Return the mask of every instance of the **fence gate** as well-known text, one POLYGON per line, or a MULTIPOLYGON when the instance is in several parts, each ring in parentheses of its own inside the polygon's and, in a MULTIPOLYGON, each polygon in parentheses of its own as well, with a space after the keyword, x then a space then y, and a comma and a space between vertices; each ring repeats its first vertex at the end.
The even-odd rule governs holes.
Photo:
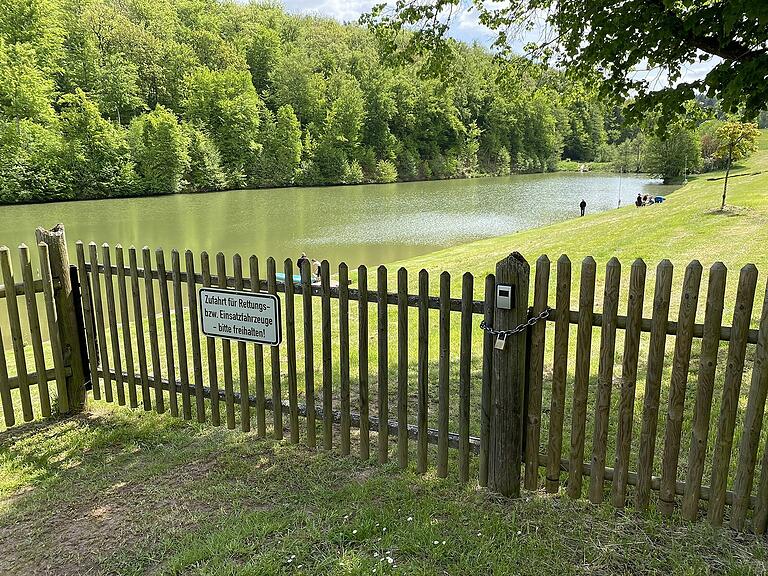
POLYGON ((22 244, 18 249, 18 268, 14 267, 12 251, 6 246, 0 247, 0 302, 7 310, 0 327, 0 398, 5 426, 10 428, 20 420, 26 422, 40 416, 48 417, 55 413, 66 413, 79 410, 84 403, 86 375, 82 358, 80 298, 72 279, 77 273, 69 264, 63 227, 59 226, 51 230, 37 229, 36 236, 38 241, 36 259, 28 247, 22 244), (6 335, 10 336, 10 345, 6 347, 6 335))

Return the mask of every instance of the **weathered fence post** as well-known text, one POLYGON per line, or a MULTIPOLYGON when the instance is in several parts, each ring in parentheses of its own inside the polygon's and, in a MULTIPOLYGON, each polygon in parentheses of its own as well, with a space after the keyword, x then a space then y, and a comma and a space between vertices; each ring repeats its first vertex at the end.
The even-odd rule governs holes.
MULTIPOLYGON (((520 497, 523 427, 523 415, 526 345, 526 333, 522 332, 508 337, 494 337, 492 364, 488 488, 505 496, 520 497)), ((516 252, 496 264, 496 303, 493 328, 497 330, 508 330, 526 322, 530 268, 523 256, 516 252)))
POLYGON ((81 411, 85 403, 85 391, 86 369, 82 351, 82 322, 78 313, 79 305, 76 299, 78 293, 77 286, 73 285, 63 224, 57 224, 53 229, 47 230, 41 227, 36 230, 37 243, 45 243, 48 247, 52 276, 55 287, 54 297, 57 313, 59 335, 63 353, 64 364, 71 369, 71 375, 67 377, 67 392, 70 413, 81 411))

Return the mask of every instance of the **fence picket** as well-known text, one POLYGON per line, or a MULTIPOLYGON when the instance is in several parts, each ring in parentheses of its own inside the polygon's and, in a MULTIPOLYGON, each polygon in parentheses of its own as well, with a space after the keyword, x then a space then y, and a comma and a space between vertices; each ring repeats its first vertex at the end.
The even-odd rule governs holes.
POLYGON ((171 322, 170 301, 164 256, 164 252, 160 247, 155 251, 156 259, 161 307, 167 371, 169 404, 171 416, 177 417, 179 413, 178 408, 178 401, 175 359, 173 344, 173 330, 171 322))
POLYGON ((140 288, 138 269, 137 255, 135 247, 131 246, 129 250, 129 272, 131 280, 131 288, 137 348, 139 371, 141 382, 143 410, 147 411, 152 411, 152 404, 149 383, 148 369, 144 335, 140 288))
POLYGON ((343 261, 339 266, 339 355, 341 419, 341 452, 343 456, 349 455, 350 449, 351 409, 350 396, 349 336, 349 306, 348 267, 343 261))
POLYGON ((29 330, 37 378, 38 392, 40 397, 41 413, 43 417, 51 417, 51 405, 50 394, 47 379, 40 322, 31 261, 29 255, 29 248, 22 243, 19 247, 20 265, 23 283, 29 330))
POLYGON ((469 479, 469 434, 470 412, 471 366, 472 313, 471 309, 472 297, 474 286, 474 277, 467 271, 462 278, 461 328, 460 339, 459 392, 459 480, 466 483, 469 479))
POLYGON ((84 245, 81 241, 77 241, 76 244, 78 275, 79 275, 81 299, 81 306, 83 313, 83 318, 86 337, 86 342, 89 364, 90 377, 92 385, 92 392, 94 399, 101 400, 101 389, 98 376, 98 354, 96 346, 96 331, 92 304, 91 287, 86 266, 84 245))
POLYGON ((586 257, 582 264, 578 319, 575 374, 573 398, 569 463, 568 494, 570 498, 580 498, 582 490, 582 466, 584 454, 584 446, 586 422, 586 410, 588 398, 589 376, 593 326, 592 326, 594 303, 596 268, 595 260, 591 257, 586 257))
POLYGON ((307 445, 311 448, 315 448, 317 444, 316 433, 315 394, 314 340, 313 328, 312 281, 311 262, 306 258, 302 263, 300 270, 302 287, 303 321, 304 366, 307 430, 307 445))
MULTIPOLYGON (((248 370, 247 349, 246 342, 242 341, 237 341, 239 379, 240 405, 240 411, 241 431, 245 432, 249 432, 251 427, 251 421, 249 397, 249 381, 248 370)), ((235 284, 235 290, 239 291, 243 291, 243 278, 242 259, 240 255, 236 253, 233 257, 233 264, 235 284)))
MULTIPOLYGON (((542 403, 544 360, 546 326, 544 322, 539 322, 531 328, 531 339, 529 373, 529 386, 527 412, 527 420, 525 424, 526 436, 525 472, 524 484, 527 490, 535 490, 538 485, 538 473, 542 403)), ((550 270, 550 260, 545 254, 537 259, 532 314, 537 315, 544 311, 548 305, 548 293, 550 270)))
MULTIPOLYGON (((488 484, 489 460, 490 421, 491 407, 491 383, 493 371, 492 367, 493 337, 489 332, 483 332, 482 388, 481 393, 480 432, 479 467, 479 485, 486 488, 488 484)), ((489 326, 494 326, 495 304, 494 300, 495 290, 495 274, 488 274, 485 280, 484 309, 484 323, 489 326)))
POLYGON ((667 414, 662 462, 662 473, 659 492, 659 509, 663 514, 670 515, 674 507, 676 490, 677 471, 684 412, 684 405, 687 385, 694 326, 696 317, 702 270, 701 264, 697 261, 692 261, 686 269, 679 311, 672 370, 669 388, 668 410, 667 414))
POLYGON ((407 277, 407 269, 401 267, 398 271, 397 279, 398 335, 398 378, 397 407, 398 433, 398 463, 401 468, 406 468, 408 464, 407 410, 408 406, 408 318, 407 295, 408 284, 407 277))
MULTIPOLYGON (((275 439, 279 440, 283 439, 282 395, 281 382, 281 375, 279 351, 279 347, 275 346, 270 346, 271 373, 271 378, 273 409, 273 435, 275 439)), ((268 293, 275 295, 277 291, 276 270, 276 264, 274 258, 269 257, 267 261, 267 271, 268 293)))
POLYGON ((710 267, 703 334, 701 346, 697 388, 693 419, 691 427, 691 441, 688 459, 687 477, 682 504, 682 514, 685 519, 696 520, 701 492, 701 484, 705 463, 716 368, 724 303, 724 297, 727 273, 727 269, 722 262, 717 262, 710 267))
POLYGON ((418 299, 419 303, 418 314, 418 347, 417 370, 417 395, 418 409, 417 418, 418 432, 417 455, 417 473, 425 473, 428 465, 428 442, 427 438, 428 424, 429 380, 428 375, 429 361, 428 356, 429 346, 429 311, 428 307, 429 287, 429 273, 423 268, 419 273, 418 284, 418 299))
POLYGON ((358 268, 358 367, 360 414, 360 451, 361 459, 366 460, 370 458, 369 414, 369 369, 368 360, 368 303, 367 268, 361 264, 358 268))
POLYGON ((559 492, 562 451, 563 422, 564 416, 566 386, 568 367, 568 346, 570 327, 569 323, 571 284, 571 263, 567 256, 562 254, 557 262, 554 348, 551 401, 550 406, 548 445, 547 449, 546 488, 547 493, 555 493, 559 492))
POLYGON ((618 260, 614 257, 607 263, 606 270, 598 376, 592 450, 592 473, 590 477, 590 500, 594 503, 602 503, 604 494, 604 480, 607 445, 609 415, 613 383, 618 306, 621 266, 618 260))
POLYGON ((389 392, 388 385, 389 369, 388 346, 388 334, 389 314, 387 302, 387 269, 382 264, 377 271, 377 353, 378 357, 377 374, 378 416, 380 425, 377 437, 378 459, 379 463, 387 463, 389 455, 389 392))
MULTIPOLYGON (((206 336, 206 347, 208 371, 208 376, 210 391, 211 417, 211 421, 214 426, 219 426, 221 421, 220 416, 220 400, 218 380, 216 341, 213 337, 206 336)), ((201 252, 201 270, 203 282, 203 287, 212 287, 212 280, 210 272, 210 258, 207 252, 201 252)))
MULTIPOLYGON (((253 350, 254 355, 255 373, 256 414, 257 424, 257 435, 262 438, 266 437, 265 386, 263 348, 262 344, 255 344, 253 350)), ((252 292, 260 292, 259 264, 257 256, 253 255, 249 259, 250 279, 252 292)))
MULTIPOLYGON (((100 360, 100 366, 102 373, 102 380, 104 387, 104 399, 108 402, 113 402, 113 394, 112 385, 109 368, 110 364, 106 338, 106 325, 104 320, 104 316, 100 275, 98 269, 97 245, 92 241, 89 245, 89 261, 92 272, 92 296, 95 314, 95 326, 97 335, 98 349, 100 360)), ((91 377, 97 379, 96 373, 91 377)))
MULTIPOLYGON (((760 441, 766 398, 768 394, 768 285, 767 285, 764 298, 759 328, 759 336, 754 358, 748 401, 741 436, 739 451, 739 457, 733 489, 734 494, 730 514, 730 526, 736 530, 743 530, 753 484, 757 453, 760 441)), ((756 508, 755 518, 757 521, 761 509, 759 504, 756 508)))
MULTIPOLYGON (((182 401, 182 415, 185 420, 191 420, 191 404, 189 378, 186 335, 184 316, 184 304, 182 294, 180 257, 179 251, 174 248, 171 252, 171 259, 173 294, 173 300, 176 334, 176 341, 178 352, 178 367, 182 401)), ((191 309, 192 316, 195 309, 191 309)))
POLYGON ((185 268, 187 276, 187 297, 189 309, 190 329, 196 406, 196 412, 197 422, 202 423, 206 420, 204 391, 203 388, 203 379, 202 358, 198 314, 197 292, 194 267, 194 255, 192 251, 186 249, 185 254, 185 268))
POLYGON ((449 272, 443 271, 440 277, 440 285, 439 334, 439 359, 438 382, 438 441, 437 476, 443 478, 447 477, 448 471, 449 408, 450 398, 450 284, 451 278, 449 272))
POLYGON ((612 489, 612 503, 615 508, 625 508, 626 492, 630 462, 630 455, 633 427, 641 329, 647 267, 642 259, 636 259, 631 268, 627 307, 627 327, 625 333, 624 352, 622 362, 621 391, 618 407, 615 462, 612 489))
POLYGON ((732 336, 729 346, 718 426, 717 438, 713 448, 712 474, 708 512, 708 519, 712 525, 718 526, 722 523, 724 512, 727 483, 740 390, 743 376, 747 339, 753 306, 757 280, 757 268, 753 265, 747 265, 741 269, 732 326, 732 336))
POLYGON ((332 366, 330 283, 330 275, 329 264, 327 260, 323 260, 321 264, 321 322, 322 344, 322 370, 323 392, 323 424, 324 450, 331 450, 333 443, 332 386, 333 379, 332 366))
POLYGON ((6 357, 2 332, 2 328, 0 326, 0 398, 2 405, 5 425, 8 427, 15 425, 15 411, 12 398, 9 381, 6 357))
POLYGON ((121 318, 121 326, 123 338, 123 348, 125 356, 125 365, 127 377, 127 382, 129 401, 130 408, 137 408, 138 404, 135 376, 135 371, 131 333, 130 324, 130 316, 128 306, 126 283, 124 255, 122 246, 119 244, 115 246, 115 259, 117 270, 117 276, 118 296, 121 318))
POLYGON ((291 443, 299 443, 299 426, 297 380, 296 346, 295 331, 295 305, 293 275, 294 271, 293 263, 290 258, 284 261, 285 287, 285 323, 286 329, 285 333, 287 362, 287 373, 289 402, 291 443))
MULTIPOLYGON (((63 352, 58 327, 58 314, 54 299, 55 295, 48 245, 42 241, 38 246, 46 314, 49 332, 49 339, 57 389, 57 400, 59 411, 64 414, 69 412, 69 400, 67 388, 63 352)), ((0 368, 0 394, 2 394, 2 368, 0 368)), ((2 348, 2 339, 0 335, 0 348, 2 348)), ((7 384, 7 371, 4 376, 7 384)))
POLYGON ((154 293, 154 286, 152 280, 152 266, 151 253, 149 247, 145 246, 142 250, 144 268, 145 296, 147 307, 147 316, 149 323, 149 334, 155 397, 155 411, 158 413, 165 413, 165 404, 164 393, 162 383, 162 372, 159 348, 159 338, 156 313, 154 293))
POLYGON ((666 326, 668 322, 673 268, 670 260, 663 260, 657 267, 648 358, 641 430, 639 441, 638 476, 635 498, 636 507, 642 510, 646 508, 649 501, 655 449, 656 434, 658 423, 658 415, 666 340, 666 326))
POLYGON ((111 256, 109 244, 103 243, 102 248, 104 271, 104 280, 108 320, 110 332, 110 339, 112 350, 112 358, 114 366, 116 390, 117 393, 118 405, 122 406, 126 404, 122 365, 122 357, 120 348, 119 337, 117 326, 117 310, 114 293, 114 286, 111 268, 111 256))

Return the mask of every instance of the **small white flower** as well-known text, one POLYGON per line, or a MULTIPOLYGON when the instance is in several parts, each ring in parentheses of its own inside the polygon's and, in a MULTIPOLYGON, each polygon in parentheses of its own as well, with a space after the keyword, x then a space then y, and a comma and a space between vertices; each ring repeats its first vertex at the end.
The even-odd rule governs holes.
POLYGON ((387 527, 383 527, 382 531, 385 532, 387 531, 387 527))
POLYGON ((356 529, 355 528, 352 532, 353 536, 355 534, 357 534, 358 530, 356 529))
POLYGON ((373 557, 378 557, 378 552, 374 552, 373 555, 373 557))
POLYGON ((439 543, 440 542, 436 540, 434 541, 433 542, 434 545, 438 545, 439 543))
POLYGON ((521 531, 517 531, 517 534, 518 536, 521 535, 522 532, 521 531))
POLYGON ((410 515, 407 519, 408 522, 411 522, 413 519, 412 515, 411 517, 410 515))
POLYGON ((445 545, 446 543, 445 539, 444 541, 443 539, 442 544, 445 545))
POLYGON ((394 562, 394 559, 390 557, 387 557, 387 561, 390 565, 391 564, 394 562))

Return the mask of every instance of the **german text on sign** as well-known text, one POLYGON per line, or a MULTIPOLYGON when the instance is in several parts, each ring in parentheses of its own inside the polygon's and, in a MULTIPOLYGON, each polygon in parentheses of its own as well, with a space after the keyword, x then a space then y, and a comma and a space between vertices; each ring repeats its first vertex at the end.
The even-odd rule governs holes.
POLYGON ((282 338, 280 301, 277 296, 265 293, 243 292, 219 289, 203 288, 199 294, 201 326, 204 335, 214 337, 265 344, 275 346, 280 344, 282 338))

